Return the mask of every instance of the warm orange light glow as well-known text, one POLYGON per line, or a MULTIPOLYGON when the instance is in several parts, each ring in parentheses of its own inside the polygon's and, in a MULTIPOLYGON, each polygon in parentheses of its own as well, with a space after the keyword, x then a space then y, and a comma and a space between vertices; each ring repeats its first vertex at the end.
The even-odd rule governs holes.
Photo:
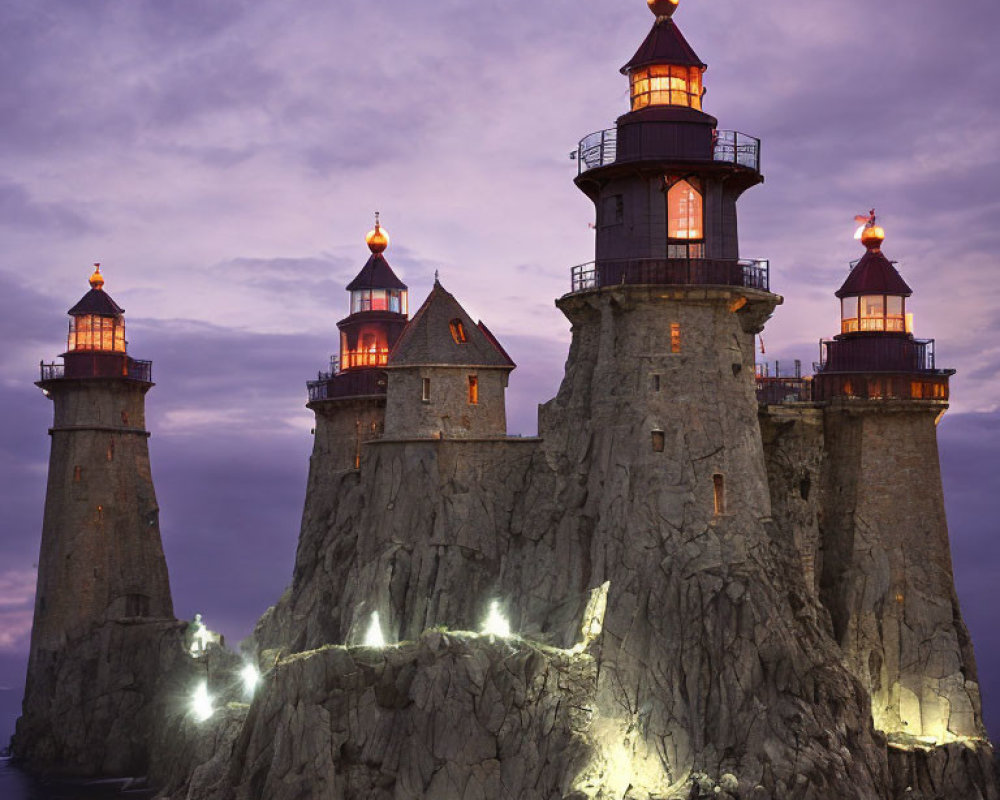
POLYGON ((468 378, 468 400, 469 404, 479 404, 478 381, 477 376, 471 375, 468 378))
POLYGON ((95 270, 89 279, 89 283, 93 289, 102 289, 105 282, 103 277, 100 272, 100 263, 94 263, 95 270))
POLYGON ((72 318, 70 324, 67 349, 70 351, 83 350, 126 353, 124 322, 122 318, 91 315, 80 315, 72 318))
POLYGON ((681 332, 679 323, 672 323, 670 327, 671 329, 671 353, 681 353, 681 332))
POLYGON ((655 65, 647 68, 635 70, 630 74, 632 110, 636 111, 649 106, 674 106, 689 107, 700 110, 702 94, 702 69, 698 67, 663 65, 655 65))
POLYGON ((680 180, 670 187, 667 194, 668 216, 668 238, 673 239, 684 239, 695 240, 703 238, 703 201, 701 193, 688 180, 680 180))
POLYGON ((388 233, 381 227, 379 219, 379 212, 376 212, 375 228, 366 234, 366 243, 373 254, 379 254, 385 251, 391 242, 388 233))
POLYGON ((449 324, 449 326, 452 337, 456 343, 461 344, 467 343, 467 334, 463 322, 459 319, 453 319, 449 324))
POLYGON ((860 297, 850 297, 842 299, 842 333, 867 332, 910 332, 907 319, 910 315, 904 314, 905 300, 901 295, 867 295, 860 297))
POLYGON ((647 0, 647 4, 653 14, 658 17, 671 17, 677 8, 680 0, 647 0))

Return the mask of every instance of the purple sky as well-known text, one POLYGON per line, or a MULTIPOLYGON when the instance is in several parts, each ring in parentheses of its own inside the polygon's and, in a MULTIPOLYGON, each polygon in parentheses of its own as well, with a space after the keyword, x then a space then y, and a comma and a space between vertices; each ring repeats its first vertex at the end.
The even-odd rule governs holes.
MULTIPOLYGON (((86 290, 91 261, 103 261, 108 291, 127 311, 131 354, 154 360, 155 387, 148 397, 152 460, 177 614, 201 613, 234 641, 242 638, 290 579, 311 440, 304 385, 336 348, 335 322, 347 314, 346 284, 368 256, 362 239, 377 208, 393 238, 388 259, 410 287, 414 309, 428 293, 434 270, 474 317, 484 319, 518 363, 507 399, 512 432, 534 433, 536 404, 552 396, 562 375, 569 326, 551 301, 569 289, 569 266, 592 259, 592 206, 572 184, 576 166, 566 157, 583 134, 609 126, 627 107, 627 83, 617 70, 631 56, 653 21, 642 0, 512 0, 356 3, 339 0, 198 3, 179 0, 5 0, 0 9, 0 266, 6 297, 0 358, 0 741, 22 686, 44 494, 51 406, 33 385, 39 360, 57 357, 65 343, 66 311, 86 290)), ((939 427, 958 588, 976 646, 990 724, 1000 734, 1000 635, 993 621, 998 564, 1000 413, 998 283, 985 280, 1000 248, 1000 117, 995 33, 1000 7, 985 0, 943 5, 924 0, 803 4, 794 0, 684 0, 675 19, 708 65, 706 107, 726 127, 762 137, 765 182, 741 200, 742 256, 771 258, 772 288, 787 298, 764 333, 769 359, 815 361, 819 339, 837 332, 835 291, 862 250, 852 239, 852 217, 875 205, 888 234, 885 250, 915 289, 916 334, 937 339, 939 364, 956 368, 952 410, 939 427)))

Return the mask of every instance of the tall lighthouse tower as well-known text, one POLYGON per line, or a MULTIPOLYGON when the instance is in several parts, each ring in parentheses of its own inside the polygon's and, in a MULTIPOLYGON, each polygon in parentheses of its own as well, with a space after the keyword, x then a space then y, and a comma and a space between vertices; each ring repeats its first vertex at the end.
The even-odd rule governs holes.
POLYGON ((829 463, 826 509, 819 526, 824 550, 820 593, 850 665, 871 694, 874 724, 892 739, 938 744, 984 737, 974 654, 955 594, 935 428, 948 406, 950 370, 936 366, 933 340, 916 339, 907 305, 913 291, 881 249, 886 235, 873 213, 860 238, 866 250, 836 294, 841 304, 841 333, 822 343, 822 360, 814 381, 814 399, 824 402, 825 446, 829 463))
POLYGON ((39 386, 55 405, 49 468, 31 646, 30 674, 35 674, 35 662, 103 622, 121 619, 173 619, 173 608, 159 528, 158 508, 150 470, 144 400, 151 386, 151 362, 135 360, 127 352, 123 311, 105 290, 99 265, 95 265, 88 292, 69 312, 70 319, 67 348, 61 364, 42 364, 39 386))

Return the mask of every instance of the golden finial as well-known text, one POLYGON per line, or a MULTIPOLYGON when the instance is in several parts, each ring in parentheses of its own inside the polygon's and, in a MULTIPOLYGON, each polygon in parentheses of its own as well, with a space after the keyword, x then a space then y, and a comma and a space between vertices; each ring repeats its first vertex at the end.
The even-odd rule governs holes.
POLYGON ((90 286, 94 289, 102 289, 105 282, 103 277, 100 272, 100 263, 94 263, 95 270, 89 279, 90 286))
POLYGON ((680 0, 647 0, 647 3, 652 13, 659 19, 672 17, 678 6, 680 0))
POLYGON ((379 254, 385 251, 389 245, 390 239, 387 233, 380 225, 380 214, 376 210, 375 215, 375 228, 366 235, 366 243, 373 254, 379 254))
POLYGON ((881 245, 885 238, 885 234, 884 229, 876 224, 877 217, 875 209, 871 209, 867 217, 858 215, 855 219, 856 222, 863 223, 862 227, 858 229, 856 236, 870 252, 880 252, 881 245))

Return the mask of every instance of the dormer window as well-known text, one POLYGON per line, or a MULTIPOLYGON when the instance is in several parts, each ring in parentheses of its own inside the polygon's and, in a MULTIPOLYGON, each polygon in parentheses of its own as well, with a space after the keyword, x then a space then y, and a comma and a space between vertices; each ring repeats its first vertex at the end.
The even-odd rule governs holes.
POLYGON ((452 337, 456 343, 461 344, 467 343, 467 334, 463 322, 459 319, 455 318, 449 324, 449 326, 452 337))
POLYGON ((631 85, 631 109, 635 111, 651 106, 679 106, 701 110, 702 86, 702 68, 695 66, 655 65, 632 71, 630 75, 631 85))

